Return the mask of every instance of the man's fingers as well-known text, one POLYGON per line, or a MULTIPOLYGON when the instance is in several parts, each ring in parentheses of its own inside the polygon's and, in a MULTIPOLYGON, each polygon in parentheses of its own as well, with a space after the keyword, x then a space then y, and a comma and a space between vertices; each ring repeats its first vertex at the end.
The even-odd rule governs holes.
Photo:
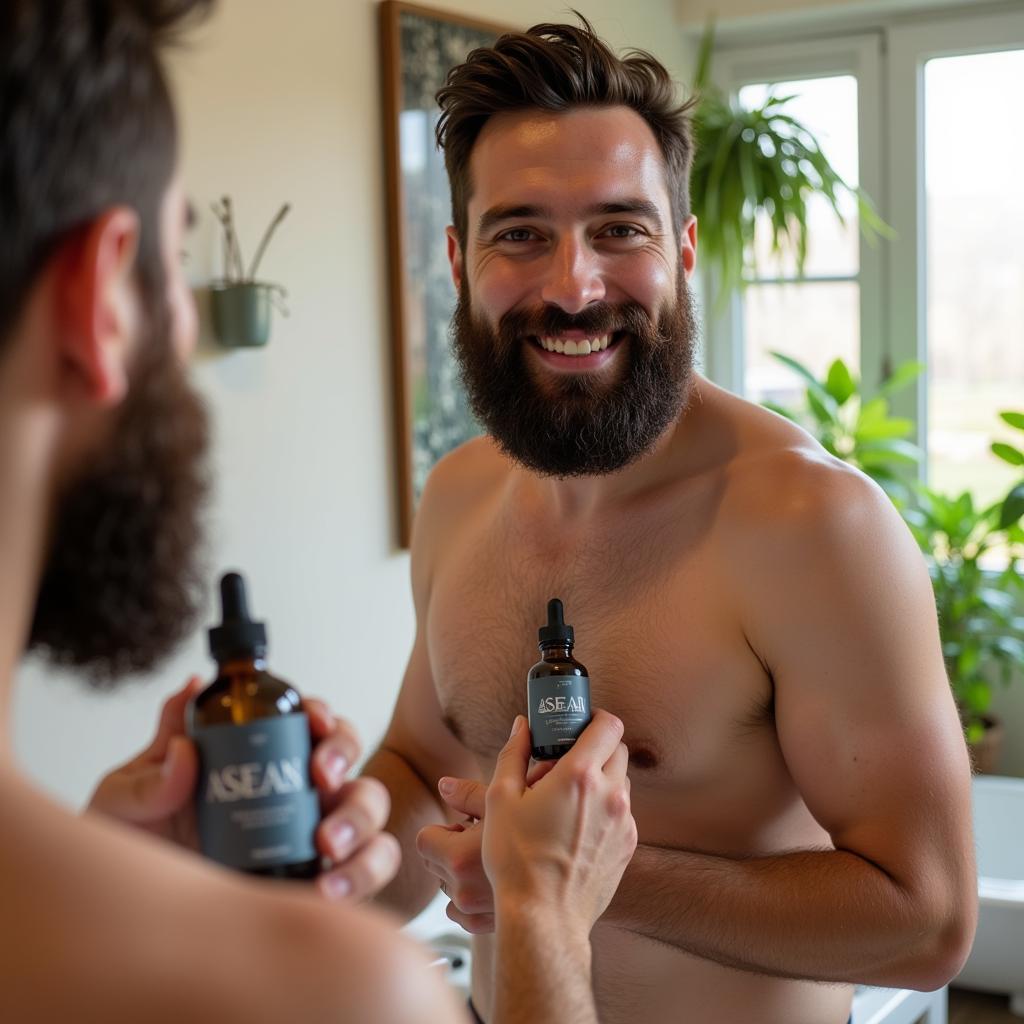
POLYGON ((458 924, 465 930, 471 934, 484 934, 494 932, 495 928, 495 915, 491 913, 472 914, 461 912, 453 902, 449 902, 445 912, 449 919, 458 924))
POLYGON ((527 786, 531 788, 547 775, 559 762, 555 759, 533 762, 530 766, 527 775, 527 786))
POLYGON ((361 744, 357 731, 349 722, 332 714, 324 702, 316 699, 305 698, 302 705, 309 719, 311 733, 316 743, 312 758, 311 769, 314 783, 323 793, 329 793, 340 788, 343 784, 347 774, 361 755, 361 744))
POLYGON ((445 777, 439 780, 438 787, 441 797, 449 807, 462 814, 479 819, 484 817, 487 787, 482 783, 472 780, 450 777, 445 777))
POLYGON ((321 893, 327 898, 333 900, 345 899, 358 900, 370 898, 390 882, 396 876, 401 860, 401 850, 397 839, 389 833, 381 832, 376 835, 351 858, 319 876, 316 883, 321 893))
POLYGON ((453 842, 453 836, 460 834, 464 829, 459 825, 449 826, 431 825, 421 829, 417 835, 415 841, 416 850, 424 861, 440 866, 444 864, 449 860, 453 842))
POLYGON ((594 714, 591 722, 580 735, 573 746, 561 759, 560 764, 575 769, 596 763, 598 767, 603 767, 619 746, 623 732, 623 723, 617 717, 602 709, 598 709, 594 714))
POLYGON ((498 791, 522 793, 526 786, 526 779, 531 750, 529 730, 525 718, 521 715, 517 715, 513 724, 511 735, 503 748, 498 755, 491 784, 488 790, 488 797, 498 791))
POLYGON ((105 777, 90 802, 89 809, 107 814, 122 821, 138 824, 149 824, 163 820, 184 809, 193 797, 198 773, 198 755, 192 742, 182 735, 170 738, 165 758, 161 763, 130 765, 105 777))
POLYGON ((173 737, 185 735, 185 712, 189 701, 202 689, 204 684, 198 676, 193 676, 186 682, 185 686, 166 700, 162 708, 156 734, 142 756, 153 761, 162 761, 167 753, 169 743, 173 737))
POLYGON ((337 805, 323 820, 317 830, 317 841, 321 852, 337 861, 344 859, 384 828, 390 813, 390 796, 385 786, 374 778, 362 777, 346 784, 339 792, 337 805))

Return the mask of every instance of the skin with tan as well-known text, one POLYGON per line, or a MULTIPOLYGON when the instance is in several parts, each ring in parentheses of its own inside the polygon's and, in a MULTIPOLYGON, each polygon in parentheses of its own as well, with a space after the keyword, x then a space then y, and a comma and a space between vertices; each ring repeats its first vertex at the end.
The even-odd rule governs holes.
MULTIPOLYGON (((411 560, 419 632, 383 746, 366 768, 392 793, 391 829, 407 855, 386 900, 407 913, 426 903, 441 882, 452 900, 448 915, 476 933, 472 995, 484 1020, 494 1021, 494 899, 481 864, 480 829, 445 827, 464 814, 487 819, 486 787, 511 718, 524 709, 525 680, 547 598, 559 595, 576 630, 577 651, 590 670, 593 700, 623 720, 639 845, 607 912, 592 933, 594 989, 600 1020, 845 1024, 854 982, 933 990, 955 975, 970 946, 975 916, 968 759, 943 666, 930 581, 917 547, 885 495, 869 479, 831 458, 798 427, 697 377, 684 412, 643 458, 608 477, 544 479, 512 463, 485 437, 446 457, 431 476, 418 513, 411 560)), ((597 301, 640 303, 653 319, 676 294, 676 274, 695 267, 697 230, 692 217, 676 236, 658 144, 641 117, 626 108, 583 108, 559 115, 534 110, 495 116, 487 123, 472 152, 467 244, 448 238, 455 283, 468 282, 474 313, 494 326, 509 309, 555 304, 572 314, 597 301)), ((524 337, 530 370, 539 388, 576 365, 524 337)), ((602 353, 591 371, 607 381, 624 372, 628 338, 602 353)))
MULTIPOLYGON (((399 862, 398 844, 381 828, 388 814, 387 793, 377 780, 345 778, 360 754, 356 733, 318 701, 305 702, 315 740, 312 775, 328 811, 316 841, 337 865, 314 885, 266 882, 218 868, 196 855, 192 803, 197 766, 195 749, 184 735, 184 708, 201 683, 193 679, 166 703, 152 744, 100 782, 86 815, 76 817, 23 779, 12 760, 9 721, 13 675, 25 646, 62 487, 115 430, 116 412, 131 387, 130 369, 143 312, 132 272, 140 223, 132 209, 116 207, 97 219, 58 252, 34 283, 22 318, 0 354, 0 657, 0 816, 9 827, 0 846, 0 1019, 24 1023, 57 1021, 221 1024, 281 1021, 458 1024, 467 1014, 421 947, 397 934, 397 921, 355 903, 392 879, 399 862)), ((499 915, 498 938, 514 954, 528 947, 537 919, 522 920, 516 909, 535 906, 578 914, 570 935, 571 962, 536 964, 537 975, 573 995, 579 1024, 597 1024, 586 974, 589 928, 607 905, 635 846, 621 722, 605 712, 591 726, 577 758, 527 788, 524 730, 509 739, 488 803, 491 820, 510 844, 487 858, 497 900, 511 909, 499 915), (567 835, 552 835, 543 823, 556 811, 570 826, 567 835), (580 853, 596 868, 585 877, 572 868, 580 853)), ((174 349, 184 362, 196 344, 196 310, 178 264, 187 207, 177 178, 164 199, 161 230, 174 349)), ((500 1024, 564 1020, 561 1015, 522 1017, 521 979, 510 974, 499 991, 500 1024)))

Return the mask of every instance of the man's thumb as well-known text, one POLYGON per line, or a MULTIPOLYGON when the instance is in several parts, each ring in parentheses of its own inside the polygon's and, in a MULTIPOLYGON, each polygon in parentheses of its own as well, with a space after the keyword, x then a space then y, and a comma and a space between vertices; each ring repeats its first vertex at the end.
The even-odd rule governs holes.
POLYGON ((150 824, 166 819, 184 808, 194 796, 198 767, 197 751, 191 741, 183 736, 171 737, 163 760, 152 763, 135 763, 111 774, 104 779, 90 804, 90 809, 133 824, 150 824))

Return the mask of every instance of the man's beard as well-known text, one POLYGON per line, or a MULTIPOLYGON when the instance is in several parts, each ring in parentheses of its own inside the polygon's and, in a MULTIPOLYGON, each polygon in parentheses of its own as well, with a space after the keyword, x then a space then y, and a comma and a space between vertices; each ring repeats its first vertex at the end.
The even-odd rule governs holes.
POLYGON ((468 287, 464 280, 451 329, 452 343, 474 414, 507 455, 538 474, 563 478, 607 474, 619 470, 648 452, 680 413, 688 397, 693 371, 693 355, 697 329, 692 298, 680 267, 676 301, 654 323, 642 307, 634 303, 593 305, 572 316, 552 304, 536 310, 514 310, 504 314, 495 330, 473 314, 468 287), (603 373, 547 374, 542 388, 528 362, 526 347, 539 337, 556 336, 568 330, 582 330, 589 337, 626 332, 626 351, 617 355, 616 380, 605 383, 603 373))
POLYGON ((191 388, 172 350, 165 324, 142 340, 139 361, 132 375, 129 392, 108 444, 60 499, 48 558, 37 601, 28 647, 40 649, 53 663, 87 670, 94 687, 108 687, 124 674, 150 670, 188 634, 203 604, 203 575, 199 568, 200 515, 208 489, 206 464, 207 416, 202 401, 191 388))

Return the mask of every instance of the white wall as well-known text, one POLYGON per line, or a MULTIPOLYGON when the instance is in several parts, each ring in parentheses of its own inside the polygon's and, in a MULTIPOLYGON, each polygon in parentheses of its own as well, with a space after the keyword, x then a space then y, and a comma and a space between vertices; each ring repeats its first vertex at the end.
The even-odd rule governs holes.
POLYGON ((1010 7, 1019 0, 677 0, 678 17, 687 33, 698 34, 711 17, 717 23, 719 44, 732 43, 739 38, 744 44, 760 42, 767 38, 776 40, 791 32, 803 35, 857 29, 896 19, 913 18, 936 12, 974 12, 983 8, 1010 7))
MULTIPOLYGON (((213 511, 213 568, 239 567, 250 576, 254 609, 270 623, 271 665, 306 693, 324 695, 373 743, 386 725, 413 635, 407 556, 394 552, 395 520, 385 273, 384 193, 376 4, 368 0, 222 0, 216 16, 171 63, 180 102, 187 187, 202 219, 190 246, 189 270, 198 285, 220 271, 210 201, 229 192, 237 205, 243 245, 250 255, 265 224, 285 199, 294 205, 263 263, 266 276, 289 287, 292 317, 275 322, 271 343, 265 351, 226 353, 204 345, 194 373, 216 416, 217 497, 213 511)), ((173 661, 152 678, 114 695, 89 695, 74 681, 29 664, 20 674, 15 701, 15 749, 21 765, 49 791, 76 805, 85 800, 99 775, 149 740, 161 701, 193 672, 210 673, 203 634, 197 633, 173 661)), ((675 0, 650 0, 626 7, 617 0, 581 0, 577 5, 613 43, 650 48, 677 71, 685 48, 676 23, 675 0)), ((563 0, 521 0, 515 11, 520 24, 566 18, 563 0)), ((447 7, 482 18, 507 21, 510 9, 498 0, 448 0, 447 7)))

